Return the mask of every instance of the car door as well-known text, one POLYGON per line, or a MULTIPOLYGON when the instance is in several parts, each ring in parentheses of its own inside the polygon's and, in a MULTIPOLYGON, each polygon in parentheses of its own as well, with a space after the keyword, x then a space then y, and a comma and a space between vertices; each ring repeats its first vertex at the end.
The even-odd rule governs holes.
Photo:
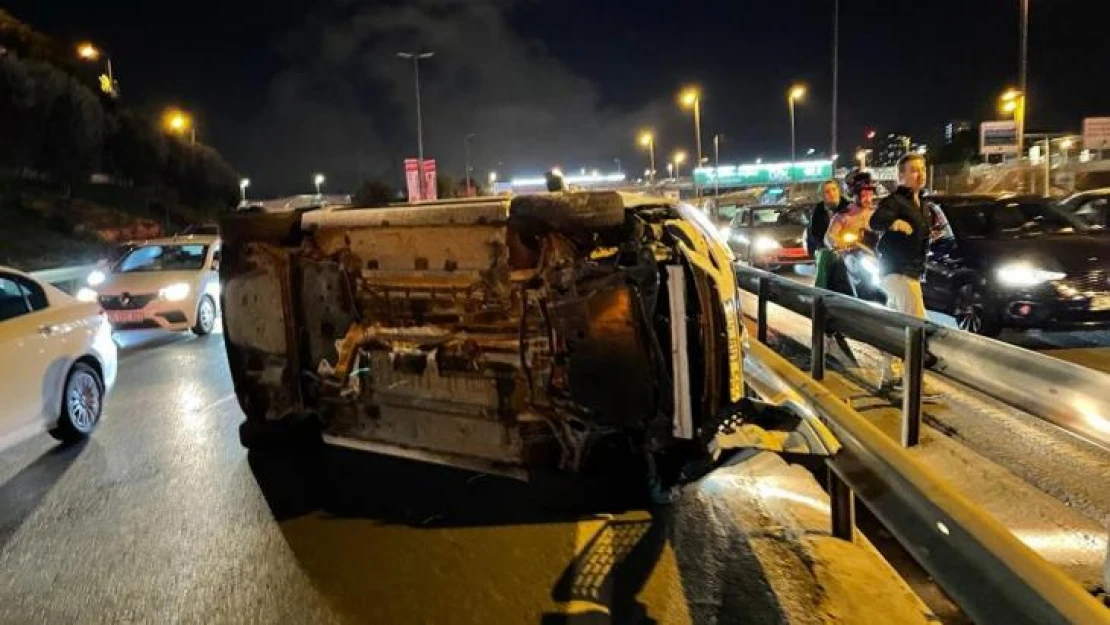
POLYGON ((0 410, 0 440, 31 424, 48 411, 46 400, 56 394, 53 383, 57 376, 59 347, 49 315, 47 298, 41 286, 18 274, 0 272, 0 369, 0 397, 4 397, 3 406, 0 410))
POLYGON ((949 218, 943 207, 935 206, 936 218, 948 225, 931 240, 926 254, 925 277, 923 284, 923 296, 927 309, 947 313, 952 310, 959 278, 965 267, 964 255, 955 232, 964 226, 966 222, 985 219, 976 207, 957 207, 951 211, 955 224, 949 218))

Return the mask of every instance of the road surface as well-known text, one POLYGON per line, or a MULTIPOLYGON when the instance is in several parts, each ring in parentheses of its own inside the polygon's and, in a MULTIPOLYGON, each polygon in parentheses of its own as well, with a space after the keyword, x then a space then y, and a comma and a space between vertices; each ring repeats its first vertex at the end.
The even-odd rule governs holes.
MULTIPOLYGON (((130 337, 121 354, 120 378, 101 425, 87 443, 63 449, 44 434, 0 454, 0 623, 504 623, 747 622, 757 613, 772 621, 811 623, 815 613, 837 615, 841 622, 864 622, 868 613, 896 614, 910 604, 906 622, 924 622, 924 608, 899 585, 889 585, 882 561, 846 551, 846 544, 828 535, 827 499, 819 487, 795 489, 751 503, 751 493, 782 493, 777 487, 757 488, 739 465, 725 468, 687 490, 673 507, 649 510, 628 483, 522 485, 512 481, 339 450, 327 450, 314 466, 320 479, 306 488, 299 461, 270 460, 245 453, 236 436, 242 416, 232 393, 220 335, 198 338, 152 332, 130 337), (749 532, 745 524, 757 518, 776 518, 774 532, 749 532), (784 603, 770 599, 769 588, 788 598, 784 603)), ((809 475, 766 453, 749 460, 773 467, 787 480, 809 475)))

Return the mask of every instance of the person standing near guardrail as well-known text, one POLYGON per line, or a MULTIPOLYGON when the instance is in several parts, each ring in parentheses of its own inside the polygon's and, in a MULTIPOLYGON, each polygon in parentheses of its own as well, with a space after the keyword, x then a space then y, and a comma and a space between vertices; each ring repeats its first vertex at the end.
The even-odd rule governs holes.
POLYGON ((839 292, 852 293, 846 282, 846 277, 836 258, 826 243, 826 235, 833 217, 848 210, 850 205, 849 201, 842 196, 839 183, 831 178, 822 185, 822 199, 812 209, 805 233, 805 246, 808 253, 815 257, 815 285, 821 288, 828 288, 839 292))
MULTIPOLYGON (((892 194, 882 199, 870 220, 870 229, 881 234, 877 247, 882 287, 888 298, 888 306, 899 312, 923 319, 927 316, 920 284, 925 270, 925 257, 933 228, 934 212, 922 196, 927 180, 926 163, 923 155, 908 153, 897 162, 898 187, 892 194)), ((884 357, 881 387, 897 386, 892 356, 888 355, 884 357)))

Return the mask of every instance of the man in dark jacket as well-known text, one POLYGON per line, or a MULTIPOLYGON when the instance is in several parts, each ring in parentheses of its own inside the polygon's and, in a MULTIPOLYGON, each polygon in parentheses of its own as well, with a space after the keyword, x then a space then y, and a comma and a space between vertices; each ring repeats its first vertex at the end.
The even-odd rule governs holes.
MULTIPOLYGON (((881 234, 877 249, 882 278, 881 285, 888 298, 888 306, 899 312, 924 319, 926 315, 921 285, 921 280, 925 270, 925 258, 934 224, 934 211, 922 197, 927 178, 925 158, 921 155, 912 153, 902 157, 897 163, 899 184, 895 192, 881 200, 870 220, 870 229, 881 234)), ((884 361, 882 385, 888 385, 894 382, 892 359, 888 356, 884 361)))
POLYGON ((811 255, 815 255, 818 250, 828 248, 824 241, 832 215, 845 211, 849 206, 849 201, 841 195, 839 183, 835 180, 829 179, 822 186, 822 201, 818 202, 812 210, 806 232, 806 249, 811 255))
POLYGON ((832 216, 848 210, 851 203, 841 195, 839 183, 835 180, 827 180, 822 186, 822 200, 812 209, 809 222, 805 234, 805 246, 809 254, 813 255, 816 265, 816 286, 851 295, 852 291, 845 268, 839 258, 829 250, 825 240, 832 216))

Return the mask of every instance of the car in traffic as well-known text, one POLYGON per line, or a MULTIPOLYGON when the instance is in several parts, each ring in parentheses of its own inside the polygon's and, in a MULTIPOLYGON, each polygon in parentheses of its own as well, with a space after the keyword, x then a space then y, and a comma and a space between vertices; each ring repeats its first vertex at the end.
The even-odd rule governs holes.
POLYGON ((1080 220, 1092 228, 1105 229, 1110 227, 1110 188, 1103 188, 1078 192, 1061 201, 1059 205, 1062 210, 1080 220))
POLYGON ((348 209, 226 215, 220 224, 225 246, 221 268, 225 345, 238 400, 247 418, 239 430, 242 444, 257 452, 282 453, 310 441, 527 479, 535 471, 589 472, 621 452, 643 460, 660 483, 676 483, 712 461, 712 439, 723 416, 739 413, 744 393, 742 370, 743 327, 732 256, 705 214, 676 200, 615 192, 556 192, 410 208, 348 209))
POLYGON ((74 441, 89 435, 101 419, 105 399, 115 383, 117 368, 117 350, 107 318, 96 303, 82 302, 27 274, 7 267, 0 267, 0 393, 4 404, 0 412, 0 450, 44 430, 59 440, 74 441))
POLYGON ((212 235, 182 235, 136 243, 127 253, 86 287, 78 291, 77 297, 85 301, 98 302, 116 330, 156 328, 172 331, 191 331, 199 336, 212 333, 218 315, 220 238, 212 235))
POLYGON ((813 258, 807 251, 804 244, 806 228, 809 222, 809 208, 799 205, 756 205, 742 207, 737 210, 728 230, 728 244, 738 259, 754 266, 774 270, 782 267, 813 262, 813 258))
POLYGON ((950 231, 934 239, 928 251, 923 291, 927 309, 953 315, 960 329, 995 337, 1003 328, 1061 330, 1110 325, 1110 238, 1041 197, 1000 195, 958 195, 929 197, 945 215, 950 231))

